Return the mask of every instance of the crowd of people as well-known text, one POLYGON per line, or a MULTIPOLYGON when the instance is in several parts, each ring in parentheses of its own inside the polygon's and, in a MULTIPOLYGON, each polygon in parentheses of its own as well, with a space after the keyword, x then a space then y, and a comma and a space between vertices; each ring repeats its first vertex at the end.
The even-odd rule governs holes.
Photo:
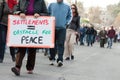
POLYGON ((107 43, 108 44, 107 48, 110 48, 111 50, 113 42, 119 42, 120 38, 119 40, 119 31, 117 34, 117 32, 114 28, 113 26, 110 26, 108 30, 108 27, 100 27, 102 28, 98 31, 95 29, 93 29, 95 28, 90 25, 88 27, 87 25, 83 25, 80 29, 80 45, 84 45, 86 42, 88 47, 90 44, 92 46, 94 42, 100 42, 100 47, 103 48, 106 46, 103 45, 107 43))
MULTIPOLYGON (((56 20, 54 21, 56 22, 55 27, 55 48, 45 49, 45 55, 49 54, 50 65, 54 65, 56 61, 58 65, 58 67, 62 67, 64 58, 65 56, 65 60, 74 60, 74 52, 73 54, 74 45, 75 43, 80 42, 80 45, 85 45, 85 41, 87 44, 87 46, 93 46, 97 38, 98 37, 99 37, 100 43, 100 47, 104 47, 104 45, 107 41, 108 43, 108 47, 106 48, 111 48, 112 46, 113 38, 115 37, 116 33, 112 26, 110 30, 106 31, 104 27, 98 34, 97 30, 95 30, 93 26, 90 26, 84 25, 80 27, 80 17, 78 13, 77 7, 74 3, 70 6, 64 3, 63 0, 56 0, 57 2, 52 3, 47 7, 44 0, 18 0, 20 1, 14 0, 2 0, 2 2, 0 5, 0 63, 3 63, 6 46, 6 39, 7 29, 8 15, 10 14, 14 15, 18 15, 21 17, 19 18, 25 19, 27 15, 31 15, 35 17, 36 19, 40 16, 54 16, 56 20), (58 56, 56 59, 56 55, 58 55, 58 56)), ((35 66, 36 52, 37 48, 27 48, 21 47, 13 48, 15 47, 10 47, 10 53, 12 57, 13 62, 15 62, 15 66, 11 68, 11 71, 17 76, 19 76, 21 70, 23 59, 26 53, 26 51, 28 55, 27 60, 26 68, 28 72, 28 74, 33 74, 34 66, 35 66)), ((116 36, 118 36, 120 42, 120 33, 116 36)))

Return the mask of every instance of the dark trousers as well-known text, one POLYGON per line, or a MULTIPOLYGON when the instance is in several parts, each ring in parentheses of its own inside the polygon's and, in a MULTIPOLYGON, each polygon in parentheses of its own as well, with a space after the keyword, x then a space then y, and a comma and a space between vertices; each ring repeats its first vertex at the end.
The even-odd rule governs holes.
MULTIPOLYGON (((6 38, 7 30, 7 26, 3 25, 0 24, 0 60, 2 60, 3 62, 5 52, 6 42, 6 38)), ((15 58, 15 48, 11 47, 10 48, 10 54, 12 58, 15 58)))
POLYGON ((12 58, 15 58, 15 52, 16 48, 12 47, 10 47, 10 54, 12 58))
POLYGON ((104 47, 104 46, 106 39, 100 39, 100 47, 104 47))
POLYGON ((23 59, 26 53, 27 51, 28 53, 27 63, 26 66, 27 70, 33 70, 35 65, 36 53, 36 48, 18 48, 18 51, 16 57, 16 67, 20 69, 21 68, 23 59))
POLYGON ((63 61, 64 45, 66 33, 66 29, 58 29, 60 30, 56 30, 55 33, 55 47, 50 49, 50 60, 55 60, 56 52, 58 55, 57 63, 59 61, 63 61))
POLYGON ((4 58, 5 49, 6 41, 6 36, 7 30, 7 26, 3 25, 0 24, 0 60, 3 60, 4 58))

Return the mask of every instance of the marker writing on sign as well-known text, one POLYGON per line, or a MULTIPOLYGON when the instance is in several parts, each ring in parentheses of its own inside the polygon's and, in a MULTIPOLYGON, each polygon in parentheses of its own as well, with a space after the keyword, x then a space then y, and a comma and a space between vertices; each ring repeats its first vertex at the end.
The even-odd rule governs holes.
POLYGON ((34 37, 26 36, 22 36, 21 40, 21 44, 32 44, 30 43, 37 44, 43 44, 43 36, 34 37))
POLYGON ((13 30, 13 35, 38 35, 39 33, 39 31, 37 30, 15 30, 14 32, 13 30))
POLYGON ((18 24, 25 25, 35 25, 33 26, 38 25, 48 25, 49 23, 50 22, 46 19, 42 19, 44 20, 13 20, 12 24, 15 25, 20 25, 18 24))

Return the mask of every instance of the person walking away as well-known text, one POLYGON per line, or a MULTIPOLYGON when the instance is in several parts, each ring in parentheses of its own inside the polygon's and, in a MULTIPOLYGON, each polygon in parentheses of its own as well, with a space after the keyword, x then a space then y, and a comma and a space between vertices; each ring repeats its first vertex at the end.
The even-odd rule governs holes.
MULTIPOLYGON (((19 0, 19 1, 16 11, 20 11, 19 16, 23 19, 25 19, 26 15, 30 15, 35 16, 33 17, 37 19, 40 15, 41 16, 47 15, 47 9, 45 3, 45 1, 43 0, 19 0), (24 4, 26 5, 23 5, 24 4)), ((36 52, 36 48, 32 47, 34 48, 29 48, 25 47, 27 48, 22 47, 18 47, 18 50, 16 58, 16 62, 15 67, 12 67, 11 70, 16 76, 20 76, 20 73, 22 65, 23 59, 26 53, 26 49, 28 52, 28 54, 26 67, 28 74, 33 74, 33 72, 35 64, 36 52)))
POLYGON ((93 42, 94 32, 94 28, 92 27, 88 27, 86 32, 87 38, 87 46, 91 45, 92 46, 93 46, 93 42))
POLYGON ((64 0, 57 0, 57 2, 53 3, 50 4, 48 8, 48 13, 49 11, 50 16, 54 16, 56 19, 55 35, 55 47, 50 49, 50 55, 51 65, 54 65, 56 58, 55 59, 56 53, 58 53, 57 64, 58 62, 58 67, 64 66, 63 65, 63 60, 64 46, 65 39, 66 33, 66 27, 70 22, 72 18, 72 14, 70 6, 69 6, 62 1, 64 0))
POLYGON ((78 34, 80 29, 80 16, 78 14, 77 6, 74 4, 71 5, 71 6, 73 17, 71 22, 67 29, 66 35, 65 48, 64 54, 66 58, 64 59, 66 60, 70 60, 70 57, 72 61, 74 58, 73 52, 74 46, 75 41, 76 43, 76 34, 78 34))
MULTIPOLYGON (((6 38, 7 30, 8 16, 9 14, 13 14, 13 10, 14 11, 16 4, 17 6, 17 1, 15 0, 2 0, 2 3, 0 3, 0 63, 2 63, 4 59, 5 50, 6 44, 6 38)), ((13 61, 15 61, 15 51, 13 47, 10 47, 10 53, 13 61)))
POLYGON ((103 28, 99 33, 100 43, 100 47, 103 48, 104 48, 104 45, 106 42, 107 37, 106 39, 107 36, 107 30, 106 32, 105 27, 103 27, 103 28))
POLYGON ((91 31, 91 43, 90 41, 91 46, 92 46, 95 40, 94 41, 95 37, 94 39, 95 35, 95 30, 93 26, 93 24, 91 28, 90 27, 91 31))
POLYGON ((80 45, 84 45, 84 39, 86 31, 84 24, 83 27, 80 27, 80 45))
POLYGON ((93 41, 94 44, 96 41, 97 31, 98 30, 94 29, 93 41))
POLYGON ((109 29, 107 34, 108 38, 108 44, 107 48, 110 48, 111 49, 113 44, 113 40, 115 36, 116 32, 113 28, 113 27, 112 25, 110 31, 109 29))

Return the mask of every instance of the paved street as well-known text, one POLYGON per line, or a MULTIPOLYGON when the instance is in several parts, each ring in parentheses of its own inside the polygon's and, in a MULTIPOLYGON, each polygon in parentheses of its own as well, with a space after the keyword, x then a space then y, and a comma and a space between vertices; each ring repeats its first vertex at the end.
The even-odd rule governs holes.
POLYGON ((11 71, 11 67, 15 66, 11 59, 8 49, 6 52, 4 61, 5 62, 0 64, 0 80, 120 80, 120 43, 114 44, 112 49, 102 48, 100 48, 98 43, 94 43, 96 44, 92 46, 94 47, 80 46, 75 46, 74 52, 75 58, 75 60, 73 61, 64 61, 64 66, 60 68, 56 66, 58 65, 51 66, 49 65, 49 61, 47 57, 43 55, 43 54, 41 51, 38 53, 37 54, 36 64, 34 72, 34 74, 27 74, 26 70, 25 65, 26 60, 24 60, 23 66, 21 71, 21 75, 20 77, 16 77, 11 71))

